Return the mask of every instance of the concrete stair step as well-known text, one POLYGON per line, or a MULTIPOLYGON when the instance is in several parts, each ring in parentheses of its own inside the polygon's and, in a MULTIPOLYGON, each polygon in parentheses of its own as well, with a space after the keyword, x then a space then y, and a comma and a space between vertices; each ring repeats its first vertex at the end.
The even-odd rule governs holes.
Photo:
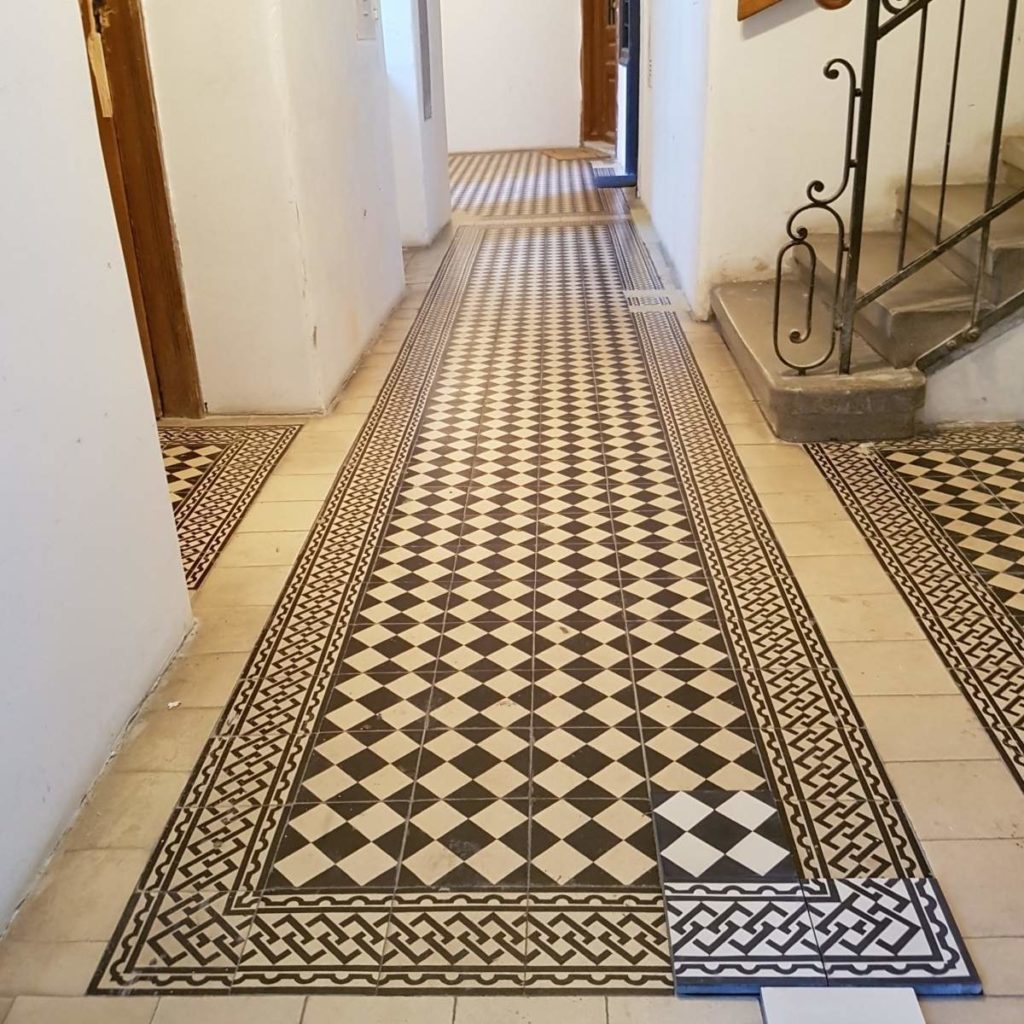
POLYGON ((1004 140, 1002 152, 1002 160, 1007 182, 1018 187, 1024 187, 1024 136, 1010 136, 1004 140))
MULTIPOLYGON (((936 261, 893 288, 863 309, 857 316, 856 327, 866 340, 894 367, 912 366, 920 356, 969 324, 973 292, 971 287, 947 267, 936 261)), ((858 278, 860 295, 898 271, 899 235, 894 232, 870 232, 863 235, 860 270, 858 278)), ((814 235, 809 238, 817 253, 817 295, 830 303, 834 294, 837 256, 835 235, 814 235)), ((810 275, 810 256, 804 248, 796 248, 796 261, 806 281, 810 275)), ((922 250, 912 242, 908 244, 907 260, 912 259, 922 250)))
MULTIPOLYGON (((1024 285, 1024 201, 993 221, 985 269, 988 295, 996 304, 1018 293, 1024 285)), ((982 213, 985 207, 985 185, 953 185, 948 187, 943 215, 943 235, 948 236, 982 213)), ((911 195, 910 216, 917 225, 934 238, 941 198, 941 188, 937 186, 916 186, 911 195)), ((976 233, 956 247, 947 265, 968 282, 973 284, 973 274, 980 257, 980 233, 976 233)), ((997 202, 1020 190, 1011 184, 999 184, 994 195, 997 202)))
MULTIPOLYGON (((859 336, 855 336, 853 352, 853 374, 837 374, 838 352, 821 367, 802 376, 780 362, 773 348, 774 282, 745 282, 720 286, 713 291, 712 304, 725 340, 772 429, 781 439, 802 442, 833 440, 866 440, 912 436, 916 415, 924 400, 925 376, 914 368, 894 368, 859 336)), ((785 351, 808 363, 828 348, 831 314, 824 302, 815 299, 812 335, 802 347, 786 343, 785 351)), ((802 323, 808 289, 806 283, 794 278, 783 281, 783 331, 802 323)))

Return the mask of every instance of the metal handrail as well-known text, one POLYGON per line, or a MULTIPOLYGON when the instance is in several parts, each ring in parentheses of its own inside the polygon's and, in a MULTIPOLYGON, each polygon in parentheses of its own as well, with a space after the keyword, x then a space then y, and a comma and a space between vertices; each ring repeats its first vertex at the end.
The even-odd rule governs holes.
POLYGON ((777 258, 773 334, 776 354, 782 363, 802 375, 829 362, 838 349, 839 373, 850 374, 856 313, 969 238, 980 236, 969 324, 917 360, 923 369, 974 340, 986 329, 1024 306, 1024 292, 993 306, 985 301, 986 269, 990 247, 992 222, 1024 199, 1024 188, 996 202, 996 187, 1019 0, 1008 0, 1002 46, 982 213, 950 235, 943 235, 954 123, 962 57, 966 0, 960 0, 946 124, 938 217, 932 246, 908 261, 907 254, 911 202, 919 134, 923 80, 928 37, 928 14, 934 0, 866 0, 866 22, 860 75, 848 61, 835 59, 825 64, 824 77, 836 81, 844 70, 848 79, 847 123, 842 183, 827 197, 824 183, 817 179, 806 188, 807 201, 789 217, 786 227, 788 239, 777 258), (879 43, 914 18, 918 19, 917 57, 899 226, 897 271, 862 294, 859 284, 879 43), (802 326, 787 333, 789 344, 800 346, 812 336, 817 255, 800 217, 812 211, 830 214, 837 226, 836 269, 828 350, 812 361, 798 363, 783 349, 781 304, 786 257, 799 247, 807 251, 810 264, 810 280, 802 326), (850 190, 848 223, 835 205, 850 190))

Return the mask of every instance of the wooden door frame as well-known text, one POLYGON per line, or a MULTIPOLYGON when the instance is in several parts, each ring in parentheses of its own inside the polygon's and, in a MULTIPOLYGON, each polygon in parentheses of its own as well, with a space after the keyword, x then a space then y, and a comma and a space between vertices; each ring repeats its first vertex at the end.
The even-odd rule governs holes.
POLYGON ((150 379, 160 400, 156 405, 165 415, 197 418, 204 412, 197 364, 170 207, 140 0, 80 0, 93 72, 93 84, 101 141, 143 348, 150 379))
POLYGON ((599 138, 593 131, 592 111, 589 100, 592 93, 592 84, 591 77, 599 71, 594 65, 594 55, 593 36, 602 34, 604 27, 600 24, 593 24, 594 0, 580 0, 582 20, 582 35, 580 63, 582 91, 580 126, 580 140, 584 143, 589 139, 599 138))

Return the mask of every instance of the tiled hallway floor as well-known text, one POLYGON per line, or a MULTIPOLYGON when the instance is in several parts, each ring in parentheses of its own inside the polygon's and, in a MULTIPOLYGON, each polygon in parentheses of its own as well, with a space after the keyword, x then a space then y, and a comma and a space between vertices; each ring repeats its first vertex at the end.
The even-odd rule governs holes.
POLYGON ((555 208, 472 210, 453 239, 411 258, 410 294, 330 415, 304 425, 194 598, 199 631, 145 709, 0 949, 0 999, 18 997, 6 1021, 328 1021, 454 1021, 756 1022, 754 1000, 668 999, 671 962, 684 984, 754 988, 759 981, 895 979, 927 989, 970 973, 938 890, 944 891, 988 994, 985 999, 924 1000, 928 1024, 1024 1021, 1024 798, 900 596, 804 451, 772 438, 715 332, 675 313, 659 272, 629 220, 606 208, 588 224, 555 208), (95 988, 132 999, 81 998, 103 956, 95 988), (355 993, 440 991, 453 995, 387 999, 355 993), (231 999, 194 999, 180 993, 233 991, 231 999))
POLYGON ((295 425, 211 426, 192 424, 173 426, 165 424, 159 427, 159 437, 187 583, 191 590, 199 586, 274 467, 300 428, 295 425))

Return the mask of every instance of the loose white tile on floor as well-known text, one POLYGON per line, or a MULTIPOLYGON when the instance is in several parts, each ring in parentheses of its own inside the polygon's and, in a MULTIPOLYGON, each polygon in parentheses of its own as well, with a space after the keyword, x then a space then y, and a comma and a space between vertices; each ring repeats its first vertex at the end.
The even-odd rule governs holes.
POLYGON ((924 1024, 924 1019, 913 989, 876 989, 834 988, 801 989, 780 987, 763 990, 764 1024, 924 1024))

